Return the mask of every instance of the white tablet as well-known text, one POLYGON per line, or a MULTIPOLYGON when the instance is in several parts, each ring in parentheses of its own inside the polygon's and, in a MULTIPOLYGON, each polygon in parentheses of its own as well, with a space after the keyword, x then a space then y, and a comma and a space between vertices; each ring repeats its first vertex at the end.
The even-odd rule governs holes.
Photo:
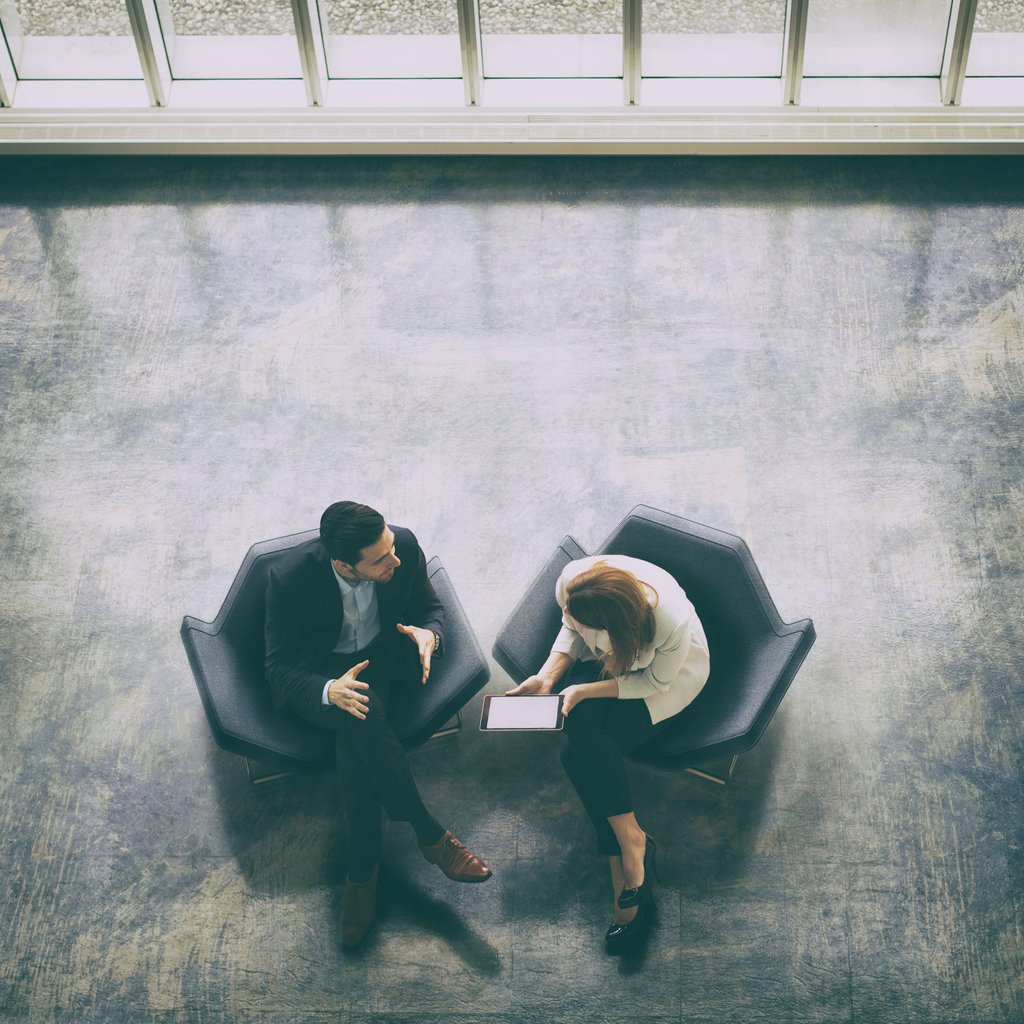
POLYGON ((563 695, 555 695, 485 696, 482 709, 480 730, 559 730, 563 728, 564 719, 561 710, 563 695))

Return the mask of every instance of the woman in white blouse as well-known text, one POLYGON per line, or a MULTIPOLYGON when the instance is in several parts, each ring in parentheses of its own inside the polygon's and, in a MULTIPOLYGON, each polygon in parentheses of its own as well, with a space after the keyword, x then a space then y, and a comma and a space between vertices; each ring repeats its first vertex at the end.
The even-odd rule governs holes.
POLYGON ((562 691, 566 738, 561 761, 596 829, 598 850, 609 857, 613 894, 613 920, 605 936, 610 953, 630 948, 645 936, 652 909, 655 844, 635 818, 623 754, 644 744, 693 701, 707 681, 710 664, 706 638, 692 604, 672 575, 651 563, 619 554, 582 558, 567 564, 557 583, 555 597, 563 612, 563 625, 542 668, 508 693, 513 695, 562 691), (566 674, 576 662, 580 663, 567 679, 566 674))

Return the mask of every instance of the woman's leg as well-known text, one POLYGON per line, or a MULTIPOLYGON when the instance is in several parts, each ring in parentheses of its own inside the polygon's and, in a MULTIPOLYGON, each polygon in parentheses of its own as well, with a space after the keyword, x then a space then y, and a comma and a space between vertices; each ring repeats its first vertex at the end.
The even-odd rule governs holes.
POLYGON ((621 701, 613 699, 590 699, 577 704, 565 720, 566 739, 562 751, 562 763, 592 822, 596 834, 598 850, 608 856, 613 892, 613 920, 626 924, 636 916, 637 908, 619 909, 616 901, 624 888, 642 885, 646 834, 636 821, 622 748, 633 749, 651 734, 652 728, 646 706, 642 701, 621 701))
POLYGON ((611 817, 607 820, 616 837, 623 854, 619 857, 610 859, 614 893, 613 918, 616 922, 627 923, 635 917, 638 909, 636 906, 623 909, 618 906, 618 898, 624 888, 636 888, 641 886, 645 879, 644 862, 646 851, 647 835, 644 829, 640 827, 633 812, 611 817))
POLYGON ((659 730, 651 723, 645 702, 611 699, 584 700, 572 710, 566 720, 566 741, 562 751, 562 763, 594 825, 599 851, 608 856, 613 890, 613 914, 615 922, 626 923, 635 917, 637 908, 619 909, 616 902, 623 888, 639 887, 644 882, 644 858, 646 850, 646 833, 636 820, 623 753, 642 745, 659 730))
MULTIPOLYGON (((592 761, 602 759, 593 757, 593 744, 589 737, 583 738, 583 728, 575 730, 575 740, 569 730, 568 718, 565 727, 566 733, 560 756, 564 770, 577 793, 590 819, 595 832, 597 850, 608 857, 621 856, 621 850, 613 830, 609 824, 601 786, 605 768, 603 763, 595 777, 592 761)), ((584 702, 572 710, 569 718, 576 716, 589 702, 584 702)), ((582 714, 577 720, 582 721, 582 714)))
POLYGON ((562 763, 594 825, 599 852, 609 856, 620 856, 625 853, 627 867, 632 859, 629 850, 620 845, 620 833, 628 846, 634 845, 637 834, 644 837, 633 815, 633 803, 623 754, 639 746, 657 732, 643 701, 603 698, 585 700, 576 705, 566 718, 562 763))

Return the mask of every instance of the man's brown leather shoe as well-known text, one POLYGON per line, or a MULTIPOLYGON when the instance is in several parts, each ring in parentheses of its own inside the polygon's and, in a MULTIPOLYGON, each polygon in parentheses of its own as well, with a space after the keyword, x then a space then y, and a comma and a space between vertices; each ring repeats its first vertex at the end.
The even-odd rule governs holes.
POLYGON ((446 831, 438 842, 429 846, 418 844, 425 858, 438 866, 447 877, 455 881, 472 883, 483 882, 491 877, 492 872, 483 860, 457 840, 450 831, 446 831))
POLYGON ((363 883, 355 883, 346 879, 344 887, 341 920, 342 947, 350 950, 356 948, 364 938, 374 920, 376 907, 376 891, 379 869, 375 867, 369 880, 363 883))

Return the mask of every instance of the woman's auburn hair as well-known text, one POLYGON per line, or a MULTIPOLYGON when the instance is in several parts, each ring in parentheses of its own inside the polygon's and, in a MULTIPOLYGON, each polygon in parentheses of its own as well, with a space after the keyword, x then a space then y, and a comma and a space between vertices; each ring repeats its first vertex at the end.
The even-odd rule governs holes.
POLYGON ((655 588, 629 572, 599 560, 593 565, 567 582, 566 589, 566 609, 570 616, 584 627, 608 631, 611 649, 601 656, 608 677, 619 676, 631 667, 643 647, 653 642, 655 631, 654 606, 658 604, 659 596, 655 588), (653 595, 653 603, 648 597, 648 591, 653 595))

